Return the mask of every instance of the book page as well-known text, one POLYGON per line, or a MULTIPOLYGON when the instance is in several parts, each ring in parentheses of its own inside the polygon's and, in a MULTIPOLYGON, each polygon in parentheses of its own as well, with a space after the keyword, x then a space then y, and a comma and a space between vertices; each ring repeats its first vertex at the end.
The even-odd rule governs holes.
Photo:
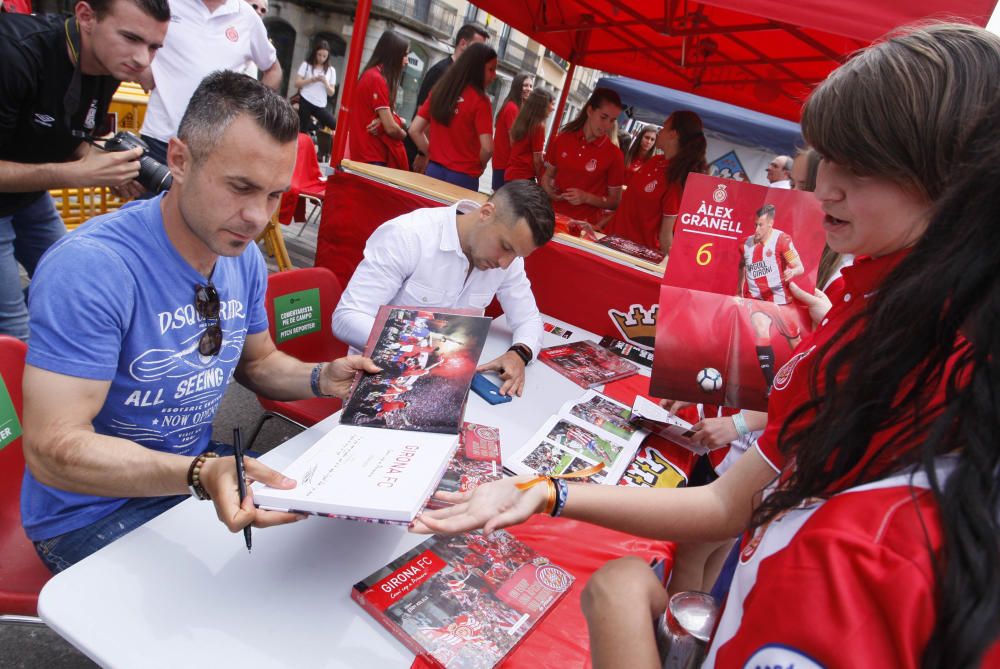
POLYGON ((626 468, 648 432, 630 423, 631 409, 591 389, 582 396, 563 405, 558 415, 550 418, 514 456, 509 466, 510 470, 519 474, 565 474, 603 463, 605 469, 584 479, 591 482, 614 485, 626 468))
POLYGON ((632 409, 632 420, 635 425, 644 428, 693 452, 703 455, 711 450, 699 444, 691 439, 693 425, 655 403, 640 395, 636 397, 632 409))

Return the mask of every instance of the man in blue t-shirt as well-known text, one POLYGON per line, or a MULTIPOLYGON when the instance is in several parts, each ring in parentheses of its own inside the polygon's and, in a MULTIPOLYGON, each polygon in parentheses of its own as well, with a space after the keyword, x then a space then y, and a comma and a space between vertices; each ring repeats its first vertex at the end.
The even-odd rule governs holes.
MULTIPOLYGON (((24 451, 27 464, 21 502, 24 527, 43 560, 54 571, 61 570, 184 499, 188 492, 213 502, 218 516, 232 532, 250 524, 260 527, 294 521, 301 516, 254 509, 251 498, 239 503, 234 463, 225 447, 209 442, 212 422, 227 385, 234 377, 256 393, 289 401, 319 395, 345 396, 356 370, 378 371, 370 360, 355 356, 315 366, 278 352, 269 334, 265 308, 266 266, 255 242, 290 183, 296 157, 298 119, 288 102, 253 79, 230 72, 215 72, 201 82, 168 149, 168 164, 174 176, 173 188, 164 196, 131 204, 114 213, 94 219, 52 247, 39 266, 30 298, 31 339, 24 378, 24 451)), ((295 482, 249 458, 247 476, 275 487, 290 488, 295 482)))

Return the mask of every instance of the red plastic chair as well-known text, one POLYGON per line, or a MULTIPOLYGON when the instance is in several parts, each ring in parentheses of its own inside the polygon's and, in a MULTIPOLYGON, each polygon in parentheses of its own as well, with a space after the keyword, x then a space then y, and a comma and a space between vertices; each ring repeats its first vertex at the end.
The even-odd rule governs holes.
MULTIPOLYGON (((266 297, 266 307, 269 319, 269 328, 272 339, 277 343, 275 310, 274 303, 276 298, 300 291, 319 288, 320 305, 319 329, 275 344, 278 349, 301 360, 309 362, 321 362, 330 361, 346 354, 348 346, 334 337, 331 328, 331 318, 342 293, 342 286, 331 270, 321 267, 314 267, 275 273, 269 276, 266 297)), ((342 400, 331 398, 312 398, 294 401, 276 401, 258 395, 258 400, 265 412, 258 422, 248 443, 252 444, 264 422, 270 418, 276 416, 303 428, 311 426, 340 409, 342 400)))
MULTIPOLYGON (((40 590, 52 575, 40 560, 22 527, 20 511, 20 493, 25 464, 22 449, 22 440, 19 438, 0 450, 0 621, 37 622, 37 601, 40 590)), ((27 345, 12 337, 0 335, 0 375, 9 393, 19 421, 22 416, 22 381, 27 345)))
POLYGON ((298 137, 298 143, 296 163, 289 191, 283 194, 281 199, 278 218, 280 223, 288 225, 294 220, 305 220, 298 233, 300 236, 306 225, 318 219, 325 196, 326 188, 326 181, 322 174, 319 166, 315 147, 309 135, 301 132, 298 137), (307 219, 305 212, 306 203, 315 205, 307 219))

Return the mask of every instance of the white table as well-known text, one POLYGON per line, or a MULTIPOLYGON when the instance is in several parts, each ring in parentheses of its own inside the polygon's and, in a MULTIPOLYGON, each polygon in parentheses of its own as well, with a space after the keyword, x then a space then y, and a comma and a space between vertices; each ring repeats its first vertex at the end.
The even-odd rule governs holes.
MULTIPOLYGON (((255 531, 253 554, 247 554, 241 534, 230 534, 215 517, 211 505, 189 499, 50 580, 39 597, 41 619, 97 663, 115 667, 255 667, 362 667, 376 669, 410 666, 414 655, 349 598, 352 585, 423 540, 402 528, 315 517, 291 525, 255 531)), ((465 420, 500 427, 503 455, 513 454, 566 400, 582 395, 582 389, 544 365, 536 363, 528 366, 524 396, 494 407, 470 392, 465 420)), ((335 414, 263 456, 262 461, 279 470, 289 463, 338 422, 335 414)), ((510 345, 510 331, 501 317, 493 325, 481 360, 491 360, 510 345)), ((547 321, 574 331, 570 340, 546 334, 544 346, 595 337, 590 333, 547 317, 547 321)))

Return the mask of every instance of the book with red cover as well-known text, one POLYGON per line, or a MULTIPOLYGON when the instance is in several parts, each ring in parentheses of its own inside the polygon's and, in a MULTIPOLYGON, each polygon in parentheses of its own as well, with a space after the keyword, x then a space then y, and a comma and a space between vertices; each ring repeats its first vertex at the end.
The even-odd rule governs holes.
POLYGON ((614 235, 606 235, 596 242, 598 244, 636 258, 642 260, 655 264, 661 263, 665 259, 665 254, 658 250, 650 248, 628 239, 614 235))
POLYGON ((582 387, 590 389, 638 373, 638 367, 590 341, 580 341, 546 348, 539 351, 538 360, 551 367, 582 387))
MULTIPOLYGON (((437 492, 465 492, 474 489, 482 484, 500 479, 503 475, 499 434, 498 428, 473 423, 465 422, 461 433, 459 446, 438 487, 437 492)), ((442 508, 451 504, 432 497, 427 505, 428 509, 442 508)))
POLYGON ((502 530, 487 536, 477 532, 450 537, 432 537, 352 587, 352 598, 414 652, 438 666, 448 669, 490 669, 503 660, 570 588, 575 577, 502 530))

